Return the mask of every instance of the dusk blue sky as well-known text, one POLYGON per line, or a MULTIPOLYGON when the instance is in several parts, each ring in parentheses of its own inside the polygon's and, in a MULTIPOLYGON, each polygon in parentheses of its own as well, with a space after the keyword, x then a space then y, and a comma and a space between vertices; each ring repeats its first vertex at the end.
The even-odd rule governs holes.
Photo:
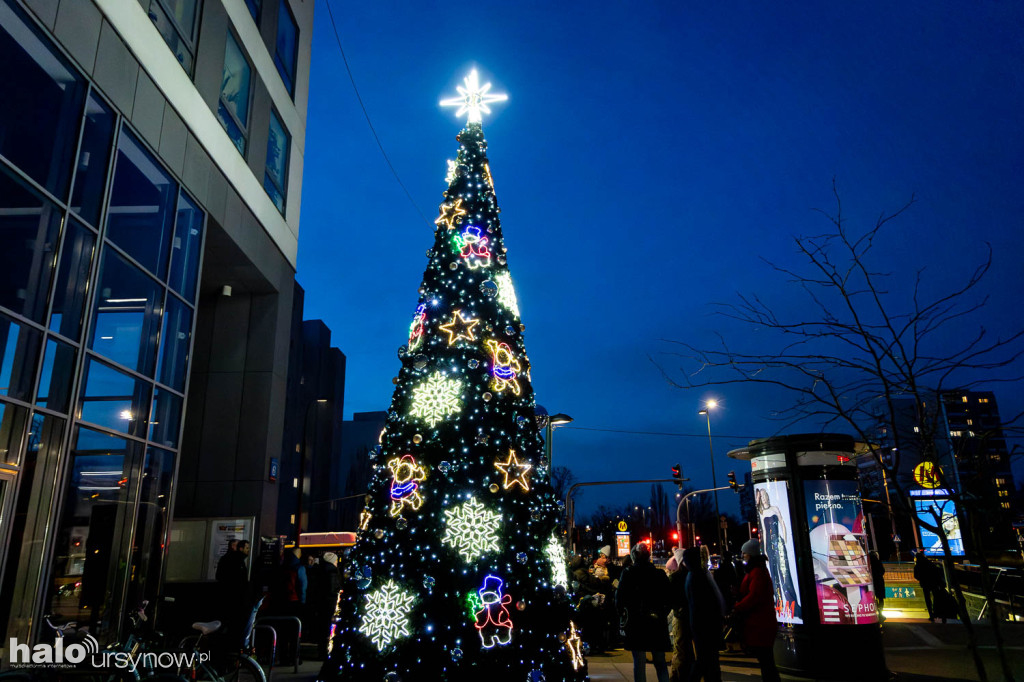
MULTIPOLYGON (((1024 280, 1024 173, 1024 4, 1009 2, 791 3, 335 2, 330 5, 359 91, 380 140, 422 215, 434 220, 462 121, 439 106, 473 65, 510 99, 483 120, 510 267, 517 290, 539 404, 575 417, 574 427, 688 434, 684 436, 645 436, 566 428, 556 432, 554 463, 568 465, 580 480, 666 477, 677 460, 698 488, 710 482, 706 425, 696 412, 710 396, 723 404, 711 417, 719 484, 729 469, 750 470, 723 455, 751 438, 776 434, 779 397, 750 387, 683 391, 671 387, 648 358, 670 349, 664 338, 711 346, 716 332, 747 342, 751 332, 713 316, 714 303, 734 301, 737 292, 756 293, 785 307, 793 290, 760 259, 796 264, 792 235, 822 233, 828 227, 814 208, 833 210, 832 177, 836 179, 851 227, 866 227, 916 194, 917 202, 878 246, 878 268, 897 273, 891 290, 901 292, 905 274, 921 266, 940 289, 967 275, 991 242, 996 258, 984 290, 992 296, 980 321, 995 334, 1019 327, 1024 280)), ((388 409, 399 362, 395 350, 405 342, 433 233, 391 174, 362 113, 333 34, 324 0, 316 5, 297 278, 306 291, 305 318, 322 318, 348 359, 345 413, 388 409)), ((648 500, 650 486, 588 490, 580 507, 648 500)), ((1020 383, 994 386, 1004 416, 1024 410, 1020 383)))

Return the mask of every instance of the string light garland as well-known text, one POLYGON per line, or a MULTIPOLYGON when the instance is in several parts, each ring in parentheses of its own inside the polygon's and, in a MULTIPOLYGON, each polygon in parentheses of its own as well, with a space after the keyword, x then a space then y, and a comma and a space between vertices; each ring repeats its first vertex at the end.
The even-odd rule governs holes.
POLYGON ((410 635, 408 619, 408 615, 413 606, 414 594, 404 590, 394 580, 389 580, 376 590, 367 595, 366 613, 363 617, 361 631, 381 650, 396 640, 410 635))
POLYGON ((446 378, 441 372, 434 372, 427 380, 413 389, 414 398, 410 415, 425 420, 432 428, 449 415, 461 411, 461 395, 462 383, 458 380, 446 378))
POLYGON ((486 509, 482 503, 472 497, 463 504, 445 510, 445 534, 441 542, 454 548, 466 561, 470 561, 490 552, 496 552, 499 548, 498 532, 501 524, 501 515, 486 509))

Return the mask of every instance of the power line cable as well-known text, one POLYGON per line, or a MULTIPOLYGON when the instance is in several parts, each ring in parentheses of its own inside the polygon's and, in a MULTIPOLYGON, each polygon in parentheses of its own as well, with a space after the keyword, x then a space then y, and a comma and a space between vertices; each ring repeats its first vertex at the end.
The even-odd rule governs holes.
POLYGON ((433 225, 422 212, 396 170, 386 152, 370 118, 357 86, 342 45, 329 0, 324 0, 339 50, 347 73, 350 79, 355 95, 374 138, 389 168, 410 202, 425 224, 433 228, 433 225))
MULTIPOLYGON (((685 433, 639 431, 615 429, 608 429, 584 427, 572 426, 563 426, 558 429, 573 430, 579 430, 628 434, 641 435, 708 438, 708 433, 685 433)), ((762 436, 744 436, 719 434, 715 433, 714 438, 720 438, 740 440, 753 440, 762 436)))

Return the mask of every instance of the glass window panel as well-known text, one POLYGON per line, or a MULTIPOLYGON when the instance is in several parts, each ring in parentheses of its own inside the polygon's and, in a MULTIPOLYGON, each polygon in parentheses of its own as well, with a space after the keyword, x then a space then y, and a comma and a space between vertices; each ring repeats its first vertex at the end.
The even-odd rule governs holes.
POLYGON ((298 28, 286 0, 280 0, 275 53, 274 61, 289 93, 294 95, 294 85, 296 69, 298 40, 298 28))
POLYGON ((224 119, 234 117, 233 125, 244 129, 247 125, 249 103, 251 72, 251 68, 233 35, 229 32, 227 36, 220 99, 218 114, 227 129, 230 122, 224 119))
POLYGON ((85 90, 84 82, 80 76, 14 3, 9 0, 0 0, 0 62, 3 66, 2 91, 0 98, 0 153, 61 200, 65 200, 77 138, 85 90))
POLYGON ((249 11, 252 16, 254 21, 258 23, 261 4, 261 0, 245 0, 246 6, 248 7, 249 11))
POLYGON ((0 242, 3 246, 0 250, 0 305, 40 323, 44 323, 49 288, 53 271, 56 265, 57 246, 63 214, 53 203, 43 199, 19 180, 10 175, 4 164, 0 162, 0 242))
POLYGON ((160 382, 183 393, 187 374, 192 328, 192 310, 173 296, 168 296, 162 333, 157 377, 160 382))
POLYGON ((23 407, 0 401, 0 462, 19 466, 25 432, 25 428, 28 417, 28 410, 23 407))
POLYGON ((98 225, 106 181, 107 170, 115 121, 114 113, 94 93, 89 96, 86 105, 81 145, 79 152, 70 207, 93 226, 98 225))
POLYGON ((137 492, 133 474, 141 458, 141 444, 81 427, 70 455, 70 472, 64 495, 64 504, 53 547, 54 557, 50 582, 49 612, 64 620, 75 620, 79 627, 89 626, 89 631, 101 641, 117 626, 121 611, 120 586, 129 542, 134 511, 132 502, 137 492))
POLYGON ((69 405, 72 381, 74 376, 76 353, 75 349, 68 344, 50 338, 47 342, 39 382, 36 404, 57 411, 67 413, 69 405))
POLYGON ((182 407, 182 398, 164 389, 155 389, 152 405, 152 413, 150 417, 150 430, 149 439, 155 443, 174 448, 178 446, 178 438, 182 407))
POLYGON ((139 489, 139 503, 136 521, 136 536, 132 548, 129 592, 126 604, 137 604, 147 599, 151 604, 156 603, 160 582, 160 573, 164 543, 170 517, 169 503, 175 462, 175 453, 150 446, 146 452, 139 489))
MULTIPOLYGON (((188 29, 183 28, 174 16, 163 9, 157 0, 151 0, 149 12, 149 17, 163 38, 165 42, 187 73, 192 74, 193 56, 189 43, 193 41, 191 24, 188 29)), ((170 4, 174 4, 174 0, 169 0, 170 4)))
POLYGON ((286 190, 286 177, 290 139, 275 112, 271 111, 268 139, 267 156, 264 184, 266 190, 280 212, 284 213, 286 190))
POLYGON ((39 332, 24 325, 19 324, 6 316, 0 315, 0 395, 22 400, 30 400, 40 348, 41 337, 39 332))
POLYGON ((202 241, 204 213, 183 191, 178 201, 177 218, 172 245, 171 267, 168 282, 172 288, 188 300, 194 303, 199 266, 199 260, 202 241))
POLYGON ((152 376, 156 357, 156 346, 162 311, 164 289, 150 277, 108 248, 104 254, 98 294, 95 298, 91 348, 102 355, 148 376, 152 376))
POLYGON ((149 407, 149 384, 109 367, 89 357, 79 410, 79 418, 90 423, 142 438, 146 436, 146 426, 149 407))
POLYGON ((0 619, 0 636, 19 634, 15 628, 23 627, 39 615, 34 613, 37 601, 34 596, 45 579, 44 568, 47 553, 42 548, 51 529, 50 518, 59 454, 61 450, 65 419, 36 413, 31 418, 30 438, 17 480, 18 494, 10 529, 7 559, 0 589, 0 613, 9 614, 9 618, 0 619), (6 628, 9 622, 14 626, 9 632, 6 628))
POLYGON ((161 279, 165 279, 178 191, 177 184, 143 147, 139 141, 125 128, 121 134, 107 220, 107 237, 123 249, 137 261, 161 279))
POLYGON ((73 218, 68 220, 54 292, 49 329, 77 341, 81 331, 84 306, 88 290, 90 273, 95 244, 95 235, 73 218))
POLYGON ((197 6, 197 0, 163 0, 164 5, 168 8, 169 13, 185 37, 192 40, 197 6))

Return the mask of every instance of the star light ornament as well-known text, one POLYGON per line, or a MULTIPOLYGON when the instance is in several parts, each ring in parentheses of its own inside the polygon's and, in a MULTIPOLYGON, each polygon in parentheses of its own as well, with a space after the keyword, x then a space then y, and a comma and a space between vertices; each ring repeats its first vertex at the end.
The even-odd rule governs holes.
POLYGON ((508 97, 504 94, 490 94, 491 82, 480 86, 477 72, 474 68, 464 80, 464 86, 457 86, 458 96, 442 100, 440 106, 454 106, 459 107, 455 115, 459 117, 467 114, 467 124, 476 123, 482 123, 481 113, 491 114, 491 110, 487 105, 494 102, 506 101, 508 97))
POLYGON ((366 596, 367 608, 362 620, 361 632, 369 638, 381 651, 395 640, 410 635, 408 619, 408 615, 412 608, 414 598, 413 594, 404 590, 393 580, 389 580, 378 589, 366 596))
POLYGON ((467 502, 444 511, 446 528, 442 543, 452 546, 467 562, 480 557, 489 552, 499 551, 498 534, 502 518, 500 514, 490 511, 474 498, 470 497, 467 502))
POLYGON ((504 474, 504 480, 503 487, 507 490, 518 484, 525 491, 529 491, 529 483, 527 476, 532 468, 532 464, 527 462, 519 462, 514 450, 509 449, 508 460, 505 462, 496 461, 494 466, 504 474))
POLYGON ((411 416, 421 418, 433 427, 449 415, 461 411, 461 393, 462 383, 457 380, 447 378, 439 371, 433 374, 425 381, 413 388, 413 404, 410 412, 411 416))

